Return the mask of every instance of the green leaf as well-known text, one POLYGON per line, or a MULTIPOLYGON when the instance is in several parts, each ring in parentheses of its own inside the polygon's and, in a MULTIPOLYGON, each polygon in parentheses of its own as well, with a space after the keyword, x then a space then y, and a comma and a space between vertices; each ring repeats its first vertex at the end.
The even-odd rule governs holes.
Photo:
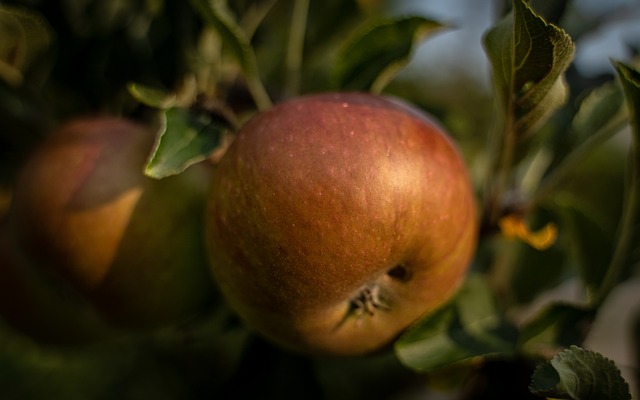
POLYGON ((151 107, 165 109, 175 106, 176 96, 161 89, 155 88, 138 83, 132 82, 127 85, 127 88, 130 94, 139 102, 151 107))
POLYGON ((548 119, 551 114, 564 104, 567 98, 568 90, 562 77, 573 58, 575 47, 570 37, 561 28, 548 24, 531 9, 524 0, 514 0, 513 14, 491 29, 484 38, 484 44, 493 68, 493 79, 508 128, 518 139, 527 136, 548 119))
POLYGON ((402 68, 408 64, 412 55, 415 46, 430 34, 443 26, 439 22, 416 16, 382 21, 358 31, 340 50, 334 71, 334 79, 339 89, 346 90, 356 90, 380 92, 402 68))
POLYGON ((248 37, 226 7, 226 1, 222 0, 190 0, 192 6, 200 15, 205 22, 214 29, 215 29, 222 39, 224 44, 238 62, 246 78, 248 87, 252 94, 259 108, 263 110, 271 107, 271 101, 264 87, 259 75, 256 57, 248 37))
POLYGON ((191 0, 192 7, 196 10, 206 23, 212 27, 219 33, 228 49, 244 69, 249 69, 254 67, 254 61, 252 60, 253 52, 249 40, 226 7, 226 2, 219 0, 207 1, 209 0, 191 0))
POLYGON ((559 348, 582 343, 589 332, 596 315, 596 310, 592 308, 569 304, 561 303, 556 303, 550 305, 544 309, 530 321, 521 328, 520 345, 525 352, 533 354, 544 354, 551 350, 559 348))
POLYGON ((612 361, 597 353, 575 346, 570 348, 558 354, 550 361, 541 365, 535 370, 530 387, 531 392, 537 395, 562 399, 583 400, 627 400, 632 398, 628 384, 622 377, 619 370, 612 361))
POLYGON ((630 154, 628 180, 616 246, 608 270, 597 297, 593 301, 597 306, 601 305, 609 294, 618 283, 628 267, 640 258, 640 72, 635 69, 620 62, 612 61, 615 67, 624 92, 627 105, 629 110, 632 132, 632 143, 630 154))
POLYGON ((620 86, 612 83, 607 83, 593 90, 589 94, 580 104, 579 110, 575 115, 571 125, 572 134, 582 139, 592 136, 609 125, 620 120, 626 120, 628 113, 624 103, 624 98, 620 86))
POLYGON ((514 327, 506 322, 496 310, 490 290, 483 277, 470 275, 453 301, 433 314, 422 319, 403 334, 395 344, 395 352, 402 363, 412 369, 422 371, 430 371, 457 363, 484 356, 510 355, 514 352, 517 339, 517 333, 514 327))
POLYGON ((222 138, 228 127, 219 121, 207 116, 190 112, 180 108, 170 108, 163 113, 164 122, 157 142, 150 159, 145 169, 145 174, 150 177, 158 179, 178 174, 183 171, 189 166, 204 160, 220 145, 222 138))
MULTIPOLYGON (((612 201, 618 201, 600 188, 603 184, 596 180, 606 174, 614 175, 613 180, 605 185, 616 182, 618 177, 617 164, 621 157, 611 156, 606 156, 606 166, 588 167, 593 170, 586 172, 584 167, 593 163, 595 159, 602 158, 602 152, 612 146, 607 146, 606 142, 628 124, 628 112, 624 104, 623 92, 619 86, 609 82, 593 90, 581 103, 578 111, 574 117, 569 134, 563 140, 564 144, 558 144, 554 150, 554 156, 558 161, 549 170, 530 202, 533 205, 542 201, 554 192, 560 190, 564 191, 567 186, 579 187, 581 192, 588 191, 592 192, 590 198, 603 198, 607 197, 612 201), (575 176, 577 171, 579 177, 583 174, 587 181, 582 183, 575 176)), ((620 208, 616 203, 616 209, 620 208)))
POLYGON ((569 236, 570 251, 576 262, 580 276, 590 295, 597 293, 608 270, 610 261, 612 257, 614 244, 612 236, 603 225, 601 221, 603 219, 598 210, 592 210, 571 196, 560 196, 556 202, 560 208, 560 212, 563 218, 563 224, 569 236))
POLYGON ((0 78, 16 87, 22 83, 25 71, 48 49, 53 39, 53 33, 46 21, 41 15, 23 8, 1 5, 0 10, 0 78))

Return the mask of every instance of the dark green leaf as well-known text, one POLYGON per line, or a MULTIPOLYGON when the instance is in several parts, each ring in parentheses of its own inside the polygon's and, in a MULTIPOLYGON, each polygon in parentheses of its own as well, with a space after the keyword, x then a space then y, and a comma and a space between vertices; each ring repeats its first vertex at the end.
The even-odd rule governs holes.
POLYGON ((582 207, 586 204, 591 212, 608 228, 618 224, 621 211, 620 205, 624 183, 624 171, 626 167, 624 150, 616 143, 609 140, 628 124, 628 114, 623 106, 622 91, 608 84, 593 91, 582 103, 573 123, 571 133, 562 141, 572 149, 568 152, 564 144, 553 149, 558 163, 552 165, 536 190, 531 203, 539 203, 555 193, 562 192, 571 193, 572 201, 578 200, 582 207))
POLYGON ((31 65, 51 44, 53 33, 45 19, 40 15, 22 8, 2 5, 0 11, 0 78, 15 86, 22 83, 23 74, 31 65))
POLYGON ((557 203, 560 207, 560 212, 563 217, 563 225, 568 235, 570 245, 569 250, 576 262, 581 277, 589 293, 596 294, 607 272, 613 253, 613 238, 602 224, 600 210, 592 210, 576 200, 572 202, 571 196, 563 196, 557 199, 557 203))
POLYGON ((613 63, 617 71, 620 78, 628 105, 630 109, 631 117, 635 130, 635 134, 634 138, 638 141, 640 134, 638 127, 640 126, 640 71, 632 67, 621 62, 613 61, 613 63))
POLYGON ((151 87, 137 83, 129 83, 127 86, 128 91, 135 99, 141 103, 151 107, 165 109, 173 106, 175 102, 175 95, 172 94, 160 89, 151 87))
POLYGON ((514 0, 513 14, 490 30, 485 37, 484 43, 493 68, 493 78, 509 130, 519 138, 526 136, 547 120, 566 100, 568 90, 562 76, 572 60, 575 47, 570 37, 561 29, 547 23, 533 12, 524 0, 514 0))
POLYGON ((471 275, 453 301, 433 314, 422 319, 401 336, 395 344, 395 352, 402 363, 410 368, 421 371, 430 371, 480 356, 499 355, 509 355, 513 353, 517 338, 517 331, 501 317, 495 307, 490 291, 483 277, 471 275))
POLYGON ((614 66, 618 72, 618 76, 622 85, 630 115, 632 135, 632 143, 630 154, 628 180, 619 231, 613 256, 606 276, 597 297, 593 300, 596 305, 600 305, 617 284, 629 266, 640 258, 640 72, 620 62, 613 61, 614 66))
POLYGON ((204 115, 192 113, 180 108, 172 108, 164 111, 164 125, 154 150, 145 170, 147 176, 158 179, 178 174, 191 165, 204 160, 220 145, 223 133, 227 130, 227 126, 204 115))
MULTIPOLYGON (((502 274, 508 284, 509 295, 517 304, 525 304, 530 302, 542 292, 558 284, 567 272, 567 253, 557 242, 547 249, 541 250, 536 249, 524 242, 518 240, 517 243, 509 244, 509 251, 514 251, 512 267, 508 272, 502 274)), ((554 211, 541 207, 531 214, 527 220, 532 230, 537 230, 549 223, 557 223, 558 217, 554 211)), ((562 240, 565 233, 560 226, 558 241, 562 240)), ((499 251, 503 254, 507 254, 503 246, 499 251)))
POLYGON ((348 90, 358 90, 380 92, 391 80, 410 60, 414 47, 428 35, 432 33, 443 25, 435 21, 420 17, 407 17, 402 19, 386 20, 361 30, 341 48, 334 71, 334 78, 339 89, 348 90))
POLYGON ((543 310, 531 321, 524 325, 521 330, 520 345, 526 352, 534 354, 542 354, 554 349, 582 343, 589 332, 596 315, 595 309, 570 304, 558 303, 549 306, 543 310))
POLYGON ((564 351, 555 356, 552 360, 539 366, 534 373, 530 387, 531 392, 538 395, 563 399, 582 400, 627 400, 632 398, 628 383, 624 381, 619 370, 612 361, 595 352, 589 351, 572 345, 571 348, 564 351))

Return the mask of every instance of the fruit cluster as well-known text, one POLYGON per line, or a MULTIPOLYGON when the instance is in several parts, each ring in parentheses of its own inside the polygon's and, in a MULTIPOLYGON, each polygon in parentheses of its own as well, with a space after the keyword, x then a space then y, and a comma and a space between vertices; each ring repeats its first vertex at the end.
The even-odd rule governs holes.
POLYGON ((42 341, 74 342, 100 339, 132 329, 146 329, 178 323, 214 303, 218 289, 247 325, 278 344, 303 352, 336 355, 363 354, 384 347, 415 320, 439 307, 451 297, 465 275, 477 242, 476 202, 461 155, 442 129, 417 110, 393 100, 368 94, 339 93, 312 95, 282 103, 251 119, 240 131, 218 165, 196 164, 177 176, 156 180, 144 176, 143 169, 156 137, 148 128, 120 118, 88 118, 69 122, 53 132, 31 156, 17 180, 10 209, 0 231, 0 314, 9 324, 42 341))

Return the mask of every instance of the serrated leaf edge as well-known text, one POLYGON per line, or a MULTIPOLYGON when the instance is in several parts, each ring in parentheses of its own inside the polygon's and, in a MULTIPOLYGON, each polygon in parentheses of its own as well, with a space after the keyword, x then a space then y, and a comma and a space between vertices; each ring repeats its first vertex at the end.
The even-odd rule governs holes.
MULTIPOLYGON (((558 369, 558 365, 564 364, 569 365, 574 362, 578 362, 590 369, 584 362, 583 357, 588 356, 612 368, 611 371, 620 375, 620 379, 626 386, 627 391, 629 395, 628 399, 632 399, 629 385, 622 377, 621 373, 614 361, 598 352, 593 351, 574 345, 558 353, 550 360, 540 364, 535 368, 529 388, 531 393, 541 395, 558 395, 556 389, 563 390, 573 399, 580 400, 575 392, 571 391, 563 384, 563 380, 558 369), (547 368, 550 365, 556 372, 560 379, 556 387, 539 390, 534 386, 535 379, 537 375, 543 368, 547 368)), ((581 380, 574 374, 576 381, 581 380)), ((596 382, 596 377, 593 375, 593 381, 596 382)))

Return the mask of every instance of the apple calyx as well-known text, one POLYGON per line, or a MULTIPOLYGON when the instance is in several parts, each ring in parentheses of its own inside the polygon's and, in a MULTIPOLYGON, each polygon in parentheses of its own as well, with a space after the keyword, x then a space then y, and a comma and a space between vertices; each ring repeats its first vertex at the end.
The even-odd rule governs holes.
POLYGON ((354 298, 350 299, 348 315, 350 316, 354 316, 359 320, 366 316, 374 316, 377 309, 388 310, 392 309, 382 297, 380 287, 378 284, 374 283, 375 284, 367 285, 360 290, 354 298))

